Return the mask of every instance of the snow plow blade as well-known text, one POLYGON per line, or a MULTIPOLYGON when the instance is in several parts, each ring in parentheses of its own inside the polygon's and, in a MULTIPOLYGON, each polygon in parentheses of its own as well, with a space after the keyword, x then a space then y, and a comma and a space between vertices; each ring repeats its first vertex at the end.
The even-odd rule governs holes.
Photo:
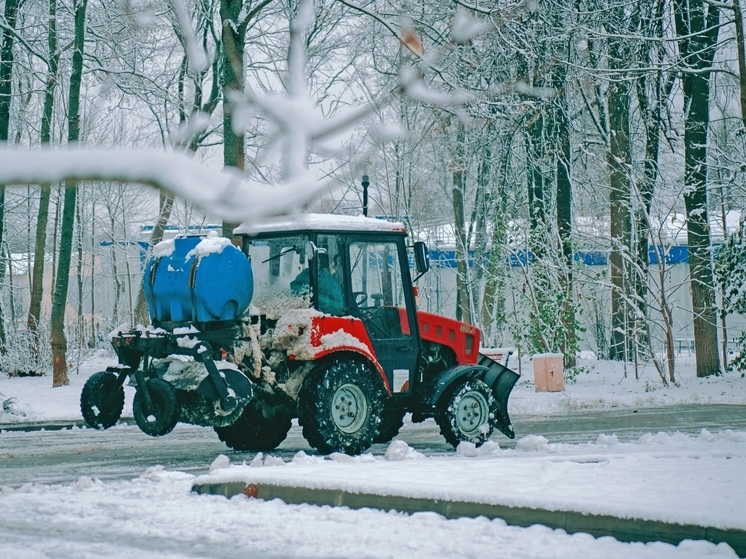
POLYGON ((500 430, 503 434, 512 439, 516 437, 508 412, 508 399, 513 388, 520 377, 518 374, 500 363, 481 353, 478 364, 488 369, 483 380, 492 390, 498 405, 498 411, 495 427, 500 430))

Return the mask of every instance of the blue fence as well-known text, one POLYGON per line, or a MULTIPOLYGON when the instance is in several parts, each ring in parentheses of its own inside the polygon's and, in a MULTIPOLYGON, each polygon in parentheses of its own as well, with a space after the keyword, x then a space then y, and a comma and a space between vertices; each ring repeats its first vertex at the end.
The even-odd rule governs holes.
MULTIPOLYGON (((689 264, 689 251, 687 245, 659 246, 657 251, 653 246, 649 247, 649 264, 658 264, 658 252, 665 254, 665 263, 670 264, 689 264)), ((604 266, 608 265, 609 253, 604 251, 577 251, 574 255, 574 261, 589 266, 604 266)), ((444 268, 455 268, 457 265, 456 250, 446 250, 430 249, 429 254, 432 265, 444 268)), ((535 259, 533 254, 527 248, 510 253, 507 259, 511 267, 518 267, 533 263, 535 259)), ((473 265, 475 252, 470 250, 469 257, 469 266, 473 265)), ((484 258, 485 266, 489 259, 489 254, 485 254, 484 258)), ((713 252, 717 251, 716 245, 713 252)))

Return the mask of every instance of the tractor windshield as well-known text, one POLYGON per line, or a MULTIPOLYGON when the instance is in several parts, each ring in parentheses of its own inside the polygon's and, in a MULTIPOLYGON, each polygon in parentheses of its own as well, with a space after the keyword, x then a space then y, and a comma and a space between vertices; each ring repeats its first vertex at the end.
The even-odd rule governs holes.
POLYGON ((311 307, 311 293, 309 285, 309 276, 308 261, 305 255, 305 249, 308 235, 296 235, 294 236, 279 236, 275 238, 252 239, 248 245, 248 253, 250 257, 254 281, 254 294, 252 302, 252 313, 260 314, 274 320, 279 319, 287 310, 311 307))

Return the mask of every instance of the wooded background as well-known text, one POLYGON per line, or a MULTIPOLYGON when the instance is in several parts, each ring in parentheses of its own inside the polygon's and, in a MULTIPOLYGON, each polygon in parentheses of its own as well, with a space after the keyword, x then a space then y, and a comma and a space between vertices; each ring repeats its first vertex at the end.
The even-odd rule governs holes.
MULTIPOLYGON (((525 1, 516 2, 288 0, 5 0, 0 3, 0 139, 11 147, 61 149, 69 145, 187 152, 208 166, 232 166, 266 183, 269 197, 276 182, 309 167, 323 170, 336 185, 315 209, 340 213, 361 213, 363 173, 370 177, 370 214, 406 222, 414 236, 455 252, 454 317, 482 327, 485 345, 516 345, 523 353, 562 352, 570 369, 581 346, 594 348, 599 357, 654 364, 663 382, 675 380, 676 334, 673 316, 682 291, 688 291, 698 376, 718 374, 727 366, 744 367, 745 332, 728 330, 728 315, 743 313, 746 117, 746 61, 740 0, 525 1), (299 112, 296 119, 329 118, 360 106, 343 142, 320 136, 301 141, 259 96, 299 95, 302 88, 317 112, 299 112), (686 246, 687 274, 672 275, 671 250, 686 246), (605 254, 604 266, 589 267, 577 255, 585 250, 605 254), (726 248, 712 267, 716 248, 724 242, 726 248)), ((159 242, 167 223, 180 229, 215 221, 180 198, 124 182, 67 181, 63 183, 0 186, 0 318, 1 368, 12 374, 37 374, 55 366, 54 383, 64 385, 66 368, 119 323, 147 323, 147 311, 138 285, 141 263, 137 241, 159 242), (138 234, 140 224, 156 224, 145 238, 138 234)), ((235 224, 223 223, 226 236, 235 224)))

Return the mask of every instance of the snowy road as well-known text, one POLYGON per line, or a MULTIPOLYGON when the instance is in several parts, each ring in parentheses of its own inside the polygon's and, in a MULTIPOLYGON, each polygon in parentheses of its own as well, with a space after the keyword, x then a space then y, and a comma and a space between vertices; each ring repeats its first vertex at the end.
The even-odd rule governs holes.
MULTIPOLYGON (((233 465, 258 459, 253 453, 230 452, 210 429, 179 425, 174 432, 160 439, 149 438, 133 425, 121 425, 107 431, 59 428, 80 419, 79 394, 88 376, 112 363, 107 354, 86 362, 69 386, 51 389, 48 377, 0 378, 0 393, 11 405, 0 418, 0 477, 0 557, 27 559, 131 559, 175 559, 249 557, 470 558, 665 559, 737 556, 728 546, 689 540, 678 545, 627 543, 536 526, 524 529, 486 518, 449 520, 435 513, 414 514, 286 504, 279 502, 195 495, 191 490, 196 475, 204 474, 219 454, 228 454, 233 465), (49 422, 44 432, 29 422, 49 422)), ((410 469, 420 489, 432 497, 445 490, 467 494, 472 487, 509 503, 537 502, 542 507, 593 513, 624 512, 624 518, 691 519, 707 526, 734 524, 742 530, 746 499, 741 481, 746 455, 746 379, 734 373, 706 379, 696 378, 693 362, 679 361, 679 385, 658 387, 652 372, 637 379, 623 376, 622 366, 614 362, 585 362, 587 371, 562 393, 536 393, 528 373, 511 394, 511 411, 520 445, 498 434, 479 456, 455 452, 443 442, 434 423, 405 424, 399 439, 407 454, 401 462, 386 456, 388 445, 375 445, 370 457, 316 457, 295 426, 287 440, 251 473, 288 476, 302 469, 304 460, 319 471, 308 479, 337 479, 347 468, 350 480, 371 485, 374 479, 411 486, 410 469), (660 431, 687 435, 653 435, 660 431)), ((128 388, 124 414, 131 415, 132 388, 128 388)))
MULTIPOLYGON (((69 483, 94 472, 99 479, 131 479, 140 475, 148 466, 161 465, 168 469, 197 474, 204 473, 216 456, 222 453, 228 455, 234 463, 253 459, 254 453, 229 451, 219 440, 211 429, 180 425, 170 434, 157 440, 143 434, 135 425, 121 425, 106 431, 79 429, 32 431, 5 431, 0 434, 0 485, 19 486, 25 483, 69 483)), ((696 434, 703 428, 716 432, 726 429, 746 432, 746 405, 693 405, 689 404, 656 409, 594 411, 544 417, 526 416, 513 418, 518 438, 531 434, 545 436, 551 443, 580 443, 593 441, 601 434, 616 434, 620 441, 635 440, 645 433, 663 431, 696 434)), ((452 447, 444 443, 434 422, 430 420, 422 424, 406 423, 400 435, 411 447, 428 456, 453 453, 452 447)), ((312 450, 304 440, 298 427, 294 426, 285 442, 271 454, 289 461, 300 449, 312 455, 312 450)), ((498 434, 492 439, 503 447, 513 447, 515 443, 498 434)), ((388 445, 376 445, 371 449, 374 454, 384 454, 388 445)))

